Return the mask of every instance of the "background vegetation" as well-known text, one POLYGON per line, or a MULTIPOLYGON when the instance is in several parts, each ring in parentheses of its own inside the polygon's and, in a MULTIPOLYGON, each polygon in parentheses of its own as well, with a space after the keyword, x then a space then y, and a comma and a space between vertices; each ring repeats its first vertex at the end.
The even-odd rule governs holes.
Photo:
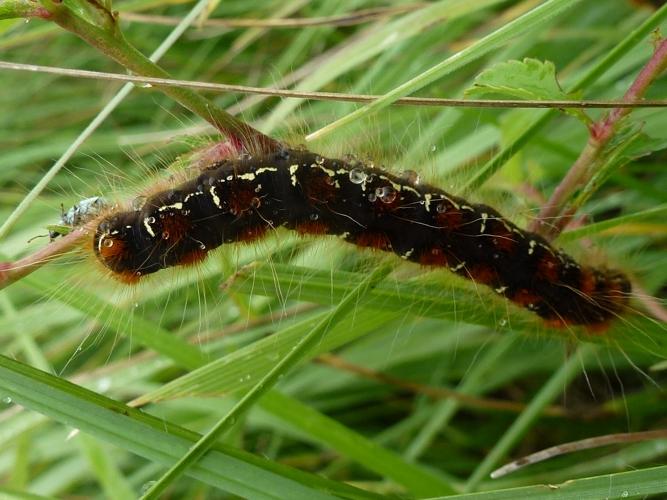
MULTIPOLYGON (((245 413, 228 418, 231 428, 205 458, 195 464, 167 490, 173 498, 428 497, 472 493, 472 497, 634 497, 667 492, 667 438, 567 455, 493 481, 488 474, 507 460, 560 443, 606 434, 665 428, 666 324, 653 320, 641 306, 602 335, 548 330, 534 316, 463 280, 325 239, 302 239, 282 230, 257 244, 220 249, 202 268, 162 273, 147 285, 130 290, 111 283, 82 251, 58 259, 0 292, 0 492, 8 496, 129 498, 145 492, 187 449, 309 334, 315 346, 297 368, 280 373, 279 383, 245 413), (370 273, 388 265, 393 273, 372 289, 349 294, 370 273), (333 318, 329 329, 315 327, 333 318)), ((346 1, 258 0, 251 2, 212 2, 159 62, 178 79, 383 95, 414 77, 426 83, 428 69, 459 53, 466 65, 450 65, 415 95, 460 98, 479 73, 498 63, 527 57, 553 62, 562 89, 571 90, 593 73, 577 98, 621 98, 653 53, 651 30, 665 26, 667 9, 629 1, 443 1, 432 3, 346 1), (569 6, 557 15, 511 25, 537 5, 569 6), (229 27, 214 20, 264 20, 282 18, 308 20, 277 27, 255 22, 229 27), (382 13, 343 24, 340 16, 376 8, 382 13), (500 34, 487 51, 472 52, 489 34, 500 34)), ((307 147, 331 155, 352 153, 395 170, 415 170, 422 178, 497 207, 522 226, 529 225, 586 144, 589 130, 576 116, 542 110, 392 106, 345 125, 307 147), (515 153, 489 180, 478 177, 498 153, 515 153)), ((46 240, 26 241, 57 221, 61 209, 93 194, 127 200, 172 171, 174 159, 215 134, 207 123, 150 87, 136 86, 91 136, 0 241, 0 260, 14 261, 47 245, 46 240)), ((667 116, 661 108, 634 110, 600 158, 597 170, 609 173, 581 209, 585 223, 605 221, 605 229, 566 234, 557 242, 586 262, 623 268, 649 294, 664 299, 667 280, 666 224, 667 182, 663 145, 667 137, 667 116)), ((116 82, 0 70, 0 220, 5 220, 121 86, 116 82)), ((47 20, 0 20, 0 55, 2 60, 121 73, 124 69, 81 40, 47 20)), ((357 104, 223 94, 207 94, 219 105, 268 134, 301 144, 304 136, 360 108, 357 104)), ((114 3, 126 39, 149 55, 196 4, 183 1, 128 0, 114 3)), ((646 97, 667 96, 667 79, 654 81, 646 97)), ((593 121, 606 111, 586 110, 593 121)))

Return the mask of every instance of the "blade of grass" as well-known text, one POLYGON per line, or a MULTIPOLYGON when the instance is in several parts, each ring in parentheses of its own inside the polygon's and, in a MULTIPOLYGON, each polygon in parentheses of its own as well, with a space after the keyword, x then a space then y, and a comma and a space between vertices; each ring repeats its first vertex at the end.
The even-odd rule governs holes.
POLYGON ((560 234, 558 241, 562 242, 566 242, 575 240, 590 236, 624 224, 632 223, 656 217, 667 215, 667 204, 662 204, 655 207, 632 214, 618 217, 608 220, 586 225, 579 228, 573 229, 560 234))
POLYGON ((667 466, 661 466, 642 470, 610 474, 567 481, 561 484, 540 485, 444 497, 448 499, 483 500, 513 500, 519 498, 523 500, 541 500, 545 498, 557 500, 572 500, 606 498, 645 498, 667 492, 667 466))
POLYGON ((580 373, 583 368, 586 359, 594 353, 594 346, 590 344, 583 344, 577 350, 551 377, 539 391, 527 407, 504 434, 471 475, 465 485, 464 491, 469 492, 475 488, 499 463, 528 431, 531 425, 537 420, 544 408, 562 393, 572 379, 580 373))
POLYGON ((90 467, 102 486, 105 497, 111 500, 122 500, 134 497, 134 494, 131 487, 118 468, 111 455, 105 447, 85 433, 78 437, 81 448, 88 461, 90 467))
MULTIPOLYGON (((172 463, 200 438, 199 434, 137 410, 123 404, 54 376, 0 355, 0 392, 9 397, 16 403, 139 455, 149 460, 167 465, 172 463)), ((189 470, 189 474, 211 485, 244 497, 275 499, 286 498, 331 498, 332 494, 350 498, 377 498, 377 496, 340 483, 297 471, 232 448, 218 445, 189 470)))
MULTIPOLYGON (((548 328, 530 313, 480 290, 461 279, 434 270, 433 276, 439 278, 431 282, 427 279, 396 283, 382 283, 369 293, 363 306, 381 311, 398 311, 407 314, 460 321, 464 319, 466 323, 484 325, 490 328, 510 328, 515 331, 524 333, 532 337, 545 334, 562 338, 571 335, 571 331, 548 328), (485 300, 486 305, 483 309, 479 307, 480 300, 485 300)), ((298 300, 329 304, 334 300, 340 300, 360 277, 357 273, 337 272, 333 281, 330 273, 296 266, 276 264, 271 266, 261 265, 240 272, 239 277, 248 272, 247 279, 240 279, 231 284, 231 290, 270 296, 280 296, 280 290, 298 290, 298 300)), ((622 346, 631 350, 667 355, 667 343, 666 326, 647 317, 639 314, 622 316, 614 322, 604 336, 587 334, 580 331, 573 332, 591 342, 608 343, 615 340, 622 346)))
POLYGON ((304 337, 294 346, 291 352, 278 361, 272 370, 268 372, 258 384, 241 398, 237 404, 200 440, 192 447, 141 497, 146 500, 157 498, 167 487, 185 471, 194 464, 211 448, 221 435, 231 427, 241 415, 245 412, 278 381, 279 377, 301 361, 328 330, 333 325, 350 312, 356 305, 358 300, 375 286, 391 272, 391 265, 385 264, 379 266, 351 292, 324 318, 304 337))
MULTIPOLYGON (((510 334, 497 341, 475 364, 466 375, 464 379, 455 390, 463 394, 474 395, 480 394, 483 383, 503 356, 516 344, 519 336, 510 334)), ((460 401, 449 399, 436 404, 429 419, 421 428, 404 452, 407 459, 416 460, 426 449, 437 435, 448 423, 460 407, 460 401)))
MULTIPOLYGON (((444 29, 450 23, 488 7, 501 3, 497 0, 480 0, 473 2, 462 0, 442 0, 385 24, 375 27, 357 39, 347 44, 324 60, 295 87, 299 90, 315 90, 323 87, 334 79, 355 67, 362 65, 384 50, 395 47, 439 23, 440 28, 444 29)), ((281 102, 264 121, 263 129, 271 130, 288 118, 301 101, 293 99, 286 99, 281 102)))
MULTIPOLYGON (((97 115, 76 138, 65 151, 6 219, 0 228, 0 239, 4 237, 28 208, 81 146, 109 116, 131 91, 135 85, 131 83, 127 83, 118 91, 97 115)), ((166 52, 180 37, 187 28, 193 23, 208 4, 209 0, 200 0, 190 12, 171 32, 149 58, 153 62, 159 61, 166 52)))
MULTIPOLYGON (((567 88, 568 93, 584 90, 594 82, 655 29, 667 16, 667 4, 660 8, 628 35, 611 50, 596 64, 586 71, 584 75, 575 82, 572 86, 567 88)), ((466 192, 472 192, 480 187, 511 158, 518 152, 553 118, 559 113, 554 110, 549 110, 544 112, 539 112, 537 118, 517 137, 487 162, 470 178, 461 191, 466 192)))
POLYGON ((259 404, 262 408, 299 430, 305 430, 321 442, 378 473, 407 488, 411 494, 422 497, 456 493, 454 487, 442 477, 414 463, 409 462, 400 456, 357 433, 335 420, 294 399, 275 391, 270 391, 261 400, 259 404))
POLYGON ((391 104, 397 99, 413 93, 446 75, 473 62, 493 50, 505 44, 514 38, 526 32, 537 28, 550 21, 555 17, 574 7, 580 0, 550 0, 500 28, 408 81, 389 92, 382 97, 365 106, 306 136, 305 141, 311 141, 322 138, 337 129, 369 115, 391 104))

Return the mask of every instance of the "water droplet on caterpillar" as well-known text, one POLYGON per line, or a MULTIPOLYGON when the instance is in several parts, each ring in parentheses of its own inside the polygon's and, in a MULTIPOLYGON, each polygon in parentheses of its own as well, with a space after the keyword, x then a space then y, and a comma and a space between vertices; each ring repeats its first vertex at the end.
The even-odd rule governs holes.
POLYGON ((323 165, 325 161, 326 160, 322 157, 318 155, 317 155, 315 159, 315 163, 318 165, 323 165))
POLYGON ((416 171, 407 169, 407 170, 400 171, 399 176, 404 179, 408 182, 414 185, 418 185, 420 182, 420 176, 416 171))
POLYGON ((104 239, 103 243, 103 247, 104 246, 108 248, 112 247, 114 245, 114 241, 111 239, 104 239))
POLYGON ((280 149, 276 154, 276 159, 281 160, 285 160, 289 159, 290 155, 289 150, 285 149, 280 149))
POLYGON ((367 178, 367 174, 362 170, 358 168, 352 168, 349 173, 349 177, 350 181, 354 184, 362 184, 367 178))
POLYGON ((151 217, 153 216, 149 217, 145 220, 150 224, 152 224, 156 222, 156 221, 155 217, 151 217))
POLYGON ((369 193, 368 198, 369 201, 371 202, 375 202, 377 199, 377 195, 373 192, 374 193, 369 193))
POLYGON ((345 162, 346 162, 353 166, 356 165, 360 163, 356 155, 352 154, 345 154, 343 158, 345 162))
POLYGON ((251 200, 251 206, 254 208, 259 208, 261 205, 261 199, 258 197, 253 197, 251 200))
POLYGON ((444 213, 447 211, 447 207, 446 203, 439 203, 436 207, 436 211, 439 213, 444 213))
POLYGON ((315 221, 319 219, 319 214, 315 213, 313 213, 309 215, 310 220, 315 221))
POLYGON ((162 239, 166 240, 169 239, 170 235, 171 234, 167 231, 163 231, 161 235, 162 239))
POLYGON ((392 203, 396 200, 397 196, 397 190, 390 186, 384 186, 382 187, 376 188, 375 193, 377 197, 382 202, 386 204, 392 203))
POLYGON ((147 197, 143 196, 139 196, 135 198, 131 201, 131 206, 134 211, 140 211, 144 206, 147 200, 147 197))

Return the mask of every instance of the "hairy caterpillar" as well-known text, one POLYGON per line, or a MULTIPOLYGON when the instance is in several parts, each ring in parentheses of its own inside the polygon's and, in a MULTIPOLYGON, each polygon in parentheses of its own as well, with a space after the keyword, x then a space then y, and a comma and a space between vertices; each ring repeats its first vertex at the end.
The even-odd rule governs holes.
POLYGON ((354 160, 328 159, 311 152, 283 149, 273 154, 219 162, 207 168, 194 179, 153 195, 135 210, 108 214, 98 223, 93 242, 94 253, 121 281, 132 283, 144 276, 171 266, 192 264, 203 260, 208 252, 223 244, 254 240, 273 228, 283 226, 303 234, 336 235, 353 244, 395 253, 404 259, 428 266, 446 267, 457 274, 493 288, 495 292, 536 313, 552 326, 585 325, 591 328, 603 327, 626 306, 631 287, 628 279, 620 272, 578 265, 569 255, 555 249, 541 236, 520 229, 488 206, 469 203, 438 188, 420 183, 410 176, 401 177, 354 160))

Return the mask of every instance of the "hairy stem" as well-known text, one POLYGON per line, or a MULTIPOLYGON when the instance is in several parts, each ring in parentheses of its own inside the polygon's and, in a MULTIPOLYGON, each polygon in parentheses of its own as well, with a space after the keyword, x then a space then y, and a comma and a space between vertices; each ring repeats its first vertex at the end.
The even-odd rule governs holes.
MULTIPOLYGON (((619 125, 624 118, 630 114, 633 108, 614 108, 601 119, 589 127, 590 132, 588 142, 561 182, 556 188, 530 229, 541 234, 549 239, 555 238, 567 225, 574 214, 566 205, 567 201, 574 192, 588 182, 595 173, 593 166, 600 160, 604 153, 605 148, 617 132, 619 125)), ((624 101, 635 102, 643 97, 652 83, 664 70, 667 65, 667 39, 661 39, 657 45, 652 57, 642 69, 624 96, 624 101)))

